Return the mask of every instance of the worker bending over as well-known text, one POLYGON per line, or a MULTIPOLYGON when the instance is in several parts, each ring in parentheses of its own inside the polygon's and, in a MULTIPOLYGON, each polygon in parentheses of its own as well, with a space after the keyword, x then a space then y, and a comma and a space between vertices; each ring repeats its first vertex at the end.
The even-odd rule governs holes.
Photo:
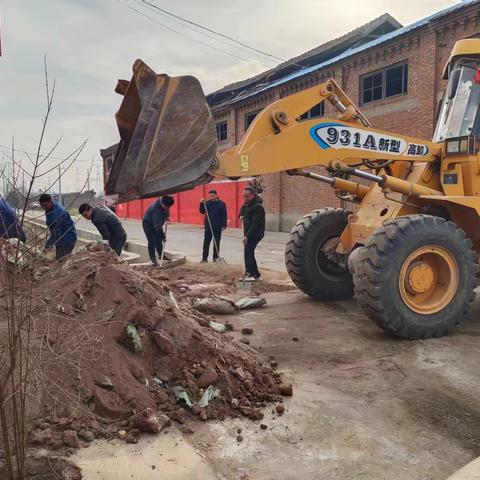
POLYGON ((13 209, 10 205, 4 198, 0 196, 0 238, 7 239, 14 238, 18 238, 22 242, 26 242, 26 236, 22 227, 13 209))
POLYGON ((110 248, 116 252, 119 257, 127 239, 127 235, 119 219, 110 209, 100 205, 93 207, 87 203, 83 203, 79 208, 79 213, 86 219, 92 221, 92 222, 98 230, 104 241, 108 242, 110 248))
POLYGON ((159 258, 162 258, 163 244, 166 238, 163 228, 164 223, 170 219, 169 209, 174 203, 174 198, 170 196, 165 196, 158 199, 148 207, 142 222, 143 229, 148 243, 148 251, 150 260, 153 266, 158 265, 156 254, 157 253, 159 258))
POLYGON ((55 246, 57 260, 71 253, 75 246, 77 237, 75 225, 68 211, 65 210, 63 206, 53 200, 50 194, 41 194, 39 198, 40 207, 45 211, 46 218, 46 222, 50 235, 45 244, 45 251, 55 246))
POLYGON ((208 194, 209 198, 206 202, 202 198, 199 208, 199 212, 204 215, 204 227, 205 231, 204 235, 203 250, 201 263, 205 263, 208 262, 209 249, 213 238, 213 262, 218 261, 222 231, 226 229, 227 225, 227 211, 226 204, 219 198, 216 190, 210 190, 208 194))
POLYGON ((244 251, 245 273, 244 281, 255 281, 260 278, 260 274, 255 257, 255 248, 264 236, 265 228, 265 212, 262 198, 250 187, 246 187, 243 192, 244 204, 241 208, 240 214, 243 218, 244 237, 242 241, 244 245, 244 251))

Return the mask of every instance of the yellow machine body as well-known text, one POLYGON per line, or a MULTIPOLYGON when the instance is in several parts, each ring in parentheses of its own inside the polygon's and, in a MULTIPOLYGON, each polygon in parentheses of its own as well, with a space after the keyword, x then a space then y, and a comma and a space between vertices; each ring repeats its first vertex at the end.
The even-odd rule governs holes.
POLYGON ((139 60, 135 63, 133 80, 120 83, 117 91, 125 96, 117 118, 121 139, 106 191, 125 200, 179 191, 214 179, 253 177, 276 172, 303 176, 330 185, 340 198, 357 204, 352 213, 342 209, 320 209, 304 216, 292 230, 286 249, 287 270, 295 284, 308 295, 319 300, 342 300, 356 296, 365 313, 384 329, 404 338, 426 338, 445 335, 466 316, 478 282, 478 256, 480 246, 480 38, 457 41, 443 73, 449 84, 439 105, 435 132, 431 141, 374 128, 334 79, 272 103, 257 115, 239 144, 219 154, 214 147, 215 127, 199 83, 192 77, 171 77, 156 74, 139 60), (335 118, 301 119, 302 115, 321 102, 328 102, 337 114, 335 118), (327 176, 307 169, 316 166, 325 167, 327 176))

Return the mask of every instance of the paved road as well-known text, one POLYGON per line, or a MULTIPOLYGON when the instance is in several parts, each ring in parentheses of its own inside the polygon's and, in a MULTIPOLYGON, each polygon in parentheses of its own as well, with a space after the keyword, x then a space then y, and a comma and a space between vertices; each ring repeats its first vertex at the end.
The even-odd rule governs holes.
MULTIPOLYGON (((183 253, 190 261, 200 261, 202 248, 204 230, 197 225, 177 224, 169 224, 167 232, 167 250, 173 253, 183 253)), ((277 232, 267 232, 264 238, 257 248, 257 259, 259 266, 282 272, 286 272, 284 261, 284 249, 289 237, 289 233, 277 232)), ((241 229, 231 228, 225 231, 222 238, 220 251, 228 264, 243 264, 243 247, 241 243, 242 235, 241 229)), ((123 224, 127 232, 129 240, 146 243, 145 237, 140 220, 123 220, 123 224)), ((81 218, 78 223, 79 228, 97 231, 90 221, 81 218)))

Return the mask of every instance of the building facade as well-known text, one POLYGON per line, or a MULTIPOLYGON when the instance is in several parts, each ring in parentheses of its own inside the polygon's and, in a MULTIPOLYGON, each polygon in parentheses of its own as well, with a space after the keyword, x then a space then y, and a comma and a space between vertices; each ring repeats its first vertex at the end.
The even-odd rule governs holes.
MULTIPOLYGON (((434 129, 438 102, 446 86, 442 76, 442 71, 455 42, 460 39, 480 36, 480 1, 467 0, 407 26, 403 27, 392 17, 386 14, 351 32, 255 77, 228 86, 206 96, 215 120, 220 151, 227 149, 238 143, 257 113, 274 101, 319 84, 330 78, 334 78, 369 119, 374 127, 431 140, 434 129)), ((329 187, 305 178, 291 177, 284 173, 263 175, 262 180, 265 188, 264 201, 267 213, 267 229, 277 231, 288 231, 302 215, 314 209, 326 206, 339 206, 340 202, 329 187)), ((302 117, 336 117, 329 105, 317 105, 302 117)))

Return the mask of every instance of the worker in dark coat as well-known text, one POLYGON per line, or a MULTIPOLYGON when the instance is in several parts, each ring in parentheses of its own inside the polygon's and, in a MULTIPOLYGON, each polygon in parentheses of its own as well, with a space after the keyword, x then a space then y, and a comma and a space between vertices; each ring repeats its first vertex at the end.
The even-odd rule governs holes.
POLYGON ((169 209, 174 203, 174 198, 170 196, 165 196, 158 199, 152 204, 150 205, 145 214, 142 223, 143 228, 148 244, 148 250, 150 261, 154 266, 158 264, 156 254, 157 253, 159 258, 162 258, 163 244, 166 238, 163 228, 164 223, 169 219, 169 209))
POLYGON ((92 207, 89 203, 85 203, 79 206, 79 213, 86 219, 91 220, 98 230, 104 241, 108 242, 110 248, 116 252, 119 257, 127 239, 127 235, 119 219, 109 208, 99 205, 92 207))
POLYGON ((50 194, 42 194, 39 198, 40 207, 45 211, 46 217, 46 223, 50 233, 45 245, 45 250, 55 247, 57 260, 71 253, 75 246, 77 237, 75 225, 68 211, 65 210, 63 206, 53 200, 50 194))
POLYGON ((218 261, 222 231, 226 229, 227 225, 227 208, 225 203, 219 198, 216 190, 209 190, 209 199, 205 202, 202 198, 199 208, 199 212, 204 215, 204 229, 205 229, 203 246, 202 263, 208 262, 208 258, 210 246, 213 236, 213 262, 218 261))
POLYGON ((260 278, 260 274, 255 257, 255 250, 259 242, 263 239, 265 231, 265 212, 262 198, 250 187, 246 187, 243 192, 244 204, 241 208, 241 213, 243 220, 244 237, 242 241, 244 245, 245 281, 255 281, 260 278))
POLYGON ((26 236, 22 227, 13 209, 7 201, 0 196, 0 238, 8 239, 13 238, 18 238, 22 242, 26 242, 26 236))

